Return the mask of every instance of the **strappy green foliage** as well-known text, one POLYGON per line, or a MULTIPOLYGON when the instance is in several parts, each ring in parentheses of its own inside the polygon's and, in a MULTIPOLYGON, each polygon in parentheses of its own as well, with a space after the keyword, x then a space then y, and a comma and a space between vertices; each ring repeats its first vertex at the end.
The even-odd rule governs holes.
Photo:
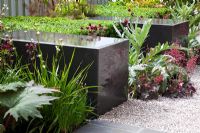
POLYGON ((34 64, 34 73, 29 72, 29 76, 30 80, 33 80, 40 84, 44 85, 46 87, 55 88, 61 92, 61 93, 56 94, 55 96, 59 97, 59 99, 53 103, 51 107, 49 106, 45 108, 44 108, 43 112, 44 116, 44 120, 39 122, 35 128, 29 131, 33 131, 37 132, 46 128, 48 128, 49 132, 61 132, 59 131, 71 132, 74 128, 78 126, 82 123, 84 122, 88 115, 88 114, 92 112, 92 108, 87 105, 87 93, 89 88, 94 88, 91 86, 87 86, 83 84, 85 79, 87 75, 87 72, 90 67, 90 65, 82 69, 78 68, 71 78, 69 75, 71 71, 72 64, 75 54, 75 49, 74 51, 68 65, 65 65, 63 69, 61 71, 60 68, 60 61, 63 56, 62 49, 62 47, 56 46, 57 51, 55 57, 53 57, 52 66, 47 66, 47 62, 43 59, 41 50, 39 50, 39 54, 42 56, 39 56, 40 63, 39 67, 34 64), (55 123, 49 127, 49 123, 53 123, 51 122, 55 123))

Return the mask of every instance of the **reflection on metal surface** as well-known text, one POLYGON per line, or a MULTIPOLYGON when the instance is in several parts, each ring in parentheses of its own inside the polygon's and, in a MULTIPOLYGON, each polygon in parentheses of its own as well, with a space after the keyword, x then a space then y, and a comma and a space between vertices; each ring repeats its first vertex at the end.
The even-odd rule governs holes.
MULTIPOLYGON (((79 47, 92 48, 96 49, 111 45, 124 41, 124 39, 114 38, 102 37, 96 36, 92 36, 74 35, 69 35, 57 33, 55 33, 41 32, 39 36, 39 42, 49 44, 54 44, 59 45, 61 41, 59 40, 62 40, 62 45, 69 46, 79 47)), ((13 40, 19 40, 28 41, 33 40, 37 42, 37 32, 33 31, 26 31, 28 32, 21 31, 17 31, 13 33, 13 40)))
MULTIPOLYGON (((89 19, 96 20, 110 20, 119 22, 120 21, 124 21, 126 19, 131 20, 131 22, 140 24, 144 24, 145 22, 146 21, 150 19, 146 18, 131 18, 131 19, 127 17, 105 17, 99 16, 101 17, 94 17, 89 19)), ((174 25, 182 23, 186 22, 181 20, 176 19, 178 20, 168 19, 152 19, 152 25, 174 25)))

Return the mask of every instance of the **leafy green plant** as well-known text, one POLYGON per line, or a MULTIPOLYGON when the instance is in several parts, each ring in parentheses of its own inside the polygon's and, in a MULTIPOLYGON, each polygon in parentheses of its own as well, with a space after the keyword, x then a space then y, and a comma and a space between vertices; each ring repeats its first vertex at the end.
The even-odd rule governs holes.
POLYGON ((35 118, 35 117, 39 118, 43 118, 39 110, 37 109, 42 107, 45 105, 51 105, 50 101, 57 99, 57 97, 51 96, 47 96, 46 94, 54 93, 55 91, 58 92, 57 90, 44 88, 43 86, 35 85, 32 82, 26 83, 18 81, 14 81, 16 82, 12 82, 5 84, 0 84, 0 103, 1 107, 5 108, 6 110, 4 117, 5 121, 4 126, 6 130, 13 126, 16 127, 13 124, 14 121, 18 122, 20 118, 26 119, 24 120, 28 121, 30 117, 35 118))
POLYGON ((192 3, 195 1, 196 4, 197 2, 198 4, 199 0, 163 0, 163 2, 168 6, 170 6, 175 5, 173 4, 177 1, 180 3, 186 4, 187 3, 191 4, 192 3))
POLYGON ((37 110, 37 108, 41 108, 44 105, 50 105, 50 101, 57 99, 56 97, 48 96, 42 94, 49 94, 54 92, 57 90, 52 89, 48 89, 41 87, 43 86, 35 85, 34 87, 34 84, 30 82, 26 84, 22 82, 11 82, 13 83, 4 84, 0 84, 0 102, 1 106, 8 108, 10 109, 5 113, 4 119, 5 118, 11 116, 12 116, 17 122, 20 117, 26 119, 24 120, 28 120, 28 116, 29 117, 35 118, 34 117, 42 118, 42 116, 39 110, 37 110))
POLYGON ((82 19, 86 17, 87 15, 87 17, 96 16, 95 10, 94 8, 95 6, 88 1, 86 0, 81 0, 77 1, 73 0, 59 0, 56 5, 55 12, 60 16, 66 16, 66 15, 73 18, 74 19, 82 19))
MULTIPOLYGON (((121 33, 118 29, 116 25, 112 25, 114 26, 114 28, 119 36, 119 37, 124 38, 124 37, 129 39, 130 44, 129 59, 129 64, 131 65, 135 65, 140 63, 140 59, 144 57, 143 53, 141 51, 146 38, 147 38, 149 31, 151 27, 151 20, 145 22, 143 27, 142 28, 142 29, 136 25, 135 24, 135 28, 131 23, 131 21, 129 25, 129 22, 125 23, 125 28, 124 25, 120 24, 123 32, 121 33)), ((127 21, 129 21, 128 19, 127 21)))

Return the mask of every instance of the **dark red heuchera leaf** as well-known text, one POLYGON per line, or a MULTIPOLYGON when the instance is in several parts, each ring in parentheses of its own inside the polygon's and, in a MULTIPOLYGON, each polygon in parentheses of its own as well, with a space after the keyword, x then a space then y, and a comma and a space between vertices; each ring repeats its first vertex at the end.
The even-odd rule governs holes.
POLYGON ((142 85, 145 89, 150 90, 152 89, 152 84, 150 82, 146 82, 148 83, 145 83, 142 85))
POLYGON ((165 52, 166 55, 169 55, 173 57, 174 58, 173 63, 174 63, 180 66, 185 67, 186 66, 186 62, 187 62, 186 56, 184 52, 177 49, 170 49, 170 50, 165 52))
POLYGON ((163 79, 164 79, 162 75, 158 75, 160 76, 156 76, 154 79, 154 83, 158 84, 158 86, 161 82, 162 84, 163 79))
POLYGON ((198 57, 196 56, 192 57, 188 60, 186 67, 187 71, 190 72, 194 71, 195 68, 197 64, 197 61, 198 57))

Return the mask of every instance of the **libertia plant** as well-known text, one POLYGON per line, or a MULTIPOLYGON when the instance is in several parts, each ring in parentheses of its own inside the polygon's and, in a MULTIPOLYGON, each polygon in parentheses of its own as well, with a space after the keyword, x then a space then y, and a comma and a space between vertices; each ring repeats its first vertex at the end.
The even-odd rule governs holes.
MULTIPOLYGON (((34 57, 31 57, 31 61, 34 61, 32 68, 33 68, 33 72, 29 71, 28 74, 30 80, 34 80, 37 83, 49 88, 54 88, 62 93, 52 95, 60 98, 51 104, 53 106, 47 106, 42 110, 44 117, 44 119, 30 124, 32 128, 27 129, 31 132, 33 131, 36 132, 40 131, 57 132, 71 132, 77 127, 85 121, 88 116, 92 111, 92 109, 87 103, 87 97, 88 89, 94 86, 87 86, 83 83, 87 75, 87 72, 90 67, 90 65, 82 69, 77 68, 76 72, 70 78, 70 73, 73 61, 75 54, 75 49, 72 55, 71 59, 68 64, 69 65, 64 65, 64 68, 60 69, 61 59, 63 59, 62 40, 59 40, 57 46, 55 46, 56 52, 55 56, 53 57, 51 66, 47 65, 48 60, 44 59, 40 46, 39 41, 34 43, 32 42, 26 45, 28 55, 34 57), (35 47, 37 47, 37 51, 35 51, 35 47), (65 116, 65 118, 62 117, 65 116)), ((39 37, 39 32, 38 35, 39 37)))

